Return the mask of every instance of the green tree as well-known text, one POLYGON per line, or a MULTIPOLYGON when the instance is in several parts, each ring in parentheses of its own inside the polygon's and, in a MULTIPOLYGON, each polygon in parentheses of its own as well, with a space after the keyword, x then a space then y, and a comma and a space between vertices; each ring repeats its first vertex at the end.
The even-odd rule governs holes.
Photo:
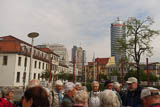
POLYGON ((115 70, 110 73, 110 77, 113 76, 117 76, 117 80, 120 81, 121 81, 121 75, 119 71, 115 70))
POLYGON ((136 69, 138 81, 140 82, 140 63, 141 57, 144 53, 145 54, 149 56, 153 55, 152 54, 152 50, 153 48, 150 44, 152 36, 153 37, 159 34, 159 31, 157 30, 153 30, 150 28, 153 23, 154 23, 152 19, 149 17, 148 16, 145 20, 141 20, 134 18, 129 18, 126 22, 126 32, 125 37, 126 35, 126 40, 120 39, 119 41, 121 48, 118 49, 122 50, 126 50, 127 56, 135 61, 136 65, 136 69))
POLYGON ((73 77, 73 75, 69 73, 59 72, 61 73, 56 74, 55 77, 57 77, 59 79, 65 80, 72 81, 73 77))
POLYGON ((50 76, 49 71, 50 70, 46 70, 41 73, 41 78, 47 80, 49 80, 49 74, 50 76))
MULTIPOLYGON (((125 80, 126 82, 128 78, 131 77, 136 77, 137 79, 137 72, 133 70, 132 70, 128 71, 128 72, 125 76, 125 80)), ((147 74, 142 70, 139 71, 139 72, 141 76, 140 79, 143 81, 147 81, 147 74)), ((157 77, 151 73, 149 73, 149 78, 151 82, 154 82, 158 81, 158 77, 157 77)))

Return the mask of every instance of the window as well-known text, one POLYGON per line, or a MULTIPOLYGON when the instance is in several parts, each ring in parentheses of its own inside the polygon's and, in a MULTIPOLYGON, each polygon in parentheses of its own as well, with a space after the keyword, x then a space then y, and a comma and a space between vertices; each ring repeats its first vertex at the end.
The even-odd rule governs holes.
POLYGON ((27 57, 25 57, 24 66, 25 68, 27 65, 27 57))
POLYGON ((35 61, 34 68, 38 67, 37 66, 37 61, 35 61))
POLYGON ((36 79, 36 73, 34 73, 34 79, 36 79))
POLYGON ((38 80, 40 80, 40 72, 38 75, 38 80))
POLYGON ((21 57, 18 57, 18 64, 20 67, 21 63, 21 57))
POLYGON ((42 69, 44 69, 44 62, 43 65, 42 69))
POLYGON ((39 70, 41 67, 41 62, 39 62, 39 70))
POLYGON ((3 56, 3 65, 7 65, 8 57, 9 56, 3 56))
POLYGON ((17 76, 16 81, 17 83, 20 82, 20 72, 17 72, 17 76))

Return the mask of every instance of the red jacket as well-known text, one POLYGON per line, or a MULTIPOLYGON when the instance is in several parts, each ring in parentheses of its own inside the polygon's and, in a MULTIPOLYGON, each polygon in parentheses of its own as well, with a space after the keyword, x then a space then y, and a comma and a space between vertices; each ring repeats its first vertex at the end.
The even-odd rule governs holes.
POLYGON ((12 103, 7 100, 4 98, 0 98, 0 107, 13 107, 12 103))

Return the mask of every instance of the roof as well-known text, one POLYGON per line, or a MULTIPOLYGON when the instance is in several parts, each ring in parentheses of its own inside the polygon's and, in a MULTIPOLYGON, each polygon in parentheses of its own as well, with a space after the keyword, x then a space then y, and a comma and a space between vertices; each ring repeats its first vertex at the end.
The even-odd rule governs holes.
POLYGON ((93 66, 94 62, 88 62, 88 66, 93 66))
MULTIPOLYGON (((15 37, 10 35, 8 36, 6 36, 0 37, 0 52, 10 52, 8 53, 13 52, 20 52, 21 50, 21 43, 23 43, 29 46, 33 46, 32 45, 15 37)), ((52 51, 48 48, 38 48, 34 46, 34 48, 35 48, 42 51, 47 53, 51 53, 57 56, 60 56, 58 55, 52 51)))
POLYGON ((100 64, 107 64, 109 62, 109 58, 96 58, 95 61, 96 62, 100 64))
POLYGON ((42 51, 48 53, 55 54, 53 55, 59 56, 59 55, 55 53, 51 50, 48 48, 38 48, 42 51))

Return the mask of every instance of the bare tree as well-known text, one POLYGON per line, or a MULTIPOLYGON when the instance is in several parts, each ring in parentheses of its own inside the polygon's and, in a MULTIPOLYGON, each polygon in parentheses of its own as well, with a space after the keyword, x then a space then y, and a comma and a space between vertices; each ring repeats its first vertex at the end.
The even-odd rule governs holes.
POLYGON ((121 39, 119 41, 121 47, 120 50, 123 49, 125 49, 128 57, 133 59, 134 62, 135 60, 137 72, 138 82, 140 82, 140 72, 139 74, 140 68, 140 63, 141 57, 144 53, 145 54, 149 56, 152 56, 153 53, 152 52, 153 47, 150 45, 151 39, 155 36, 159 34, 159 32, 160 31, 151 29, 151 25, 155 22, 149 17, 148 16, 145 20, 141 20, 134 18, 129 18, 126 22, 125 26, 126 28, 126 32, 125 37, 126 35, 126 39, 125 41, 121 39))

